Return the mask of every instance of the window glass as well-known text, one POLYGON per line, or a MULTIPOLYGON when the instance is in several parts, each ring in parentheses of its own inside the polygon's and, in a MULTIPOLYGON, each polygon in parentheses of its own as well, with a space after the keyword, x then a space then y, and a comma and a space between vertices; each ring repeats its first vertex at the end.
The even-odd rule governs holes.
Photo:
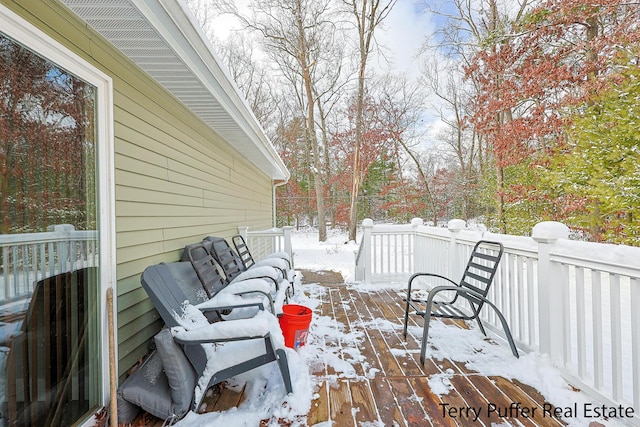
POLYGON ((71 425, 94 411, 100 400, 100 338, 98 323, 99 299, 97 199, 96 163, 97 159, 96 123, 96 88, 0 32, 0 425, 29 425, 48 426, 71 425))

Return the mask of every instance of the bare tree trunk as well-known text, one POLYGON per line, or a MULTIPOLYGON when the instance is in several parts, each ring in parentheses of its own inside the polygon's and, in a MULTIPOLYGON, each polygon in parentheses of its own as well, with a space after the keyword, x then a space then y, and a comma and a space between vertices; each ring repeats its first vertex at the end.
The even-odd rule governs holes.
POLYGON ((372 43, 374 39, 374 33, 379 24, 387 17, 397 0, 389 0, 381 7, 381 0, 343 0, 356 21, 359 44, 359 59, 358 82, 356 100, 355 131, 353 166, 353 178, 351 192, 351 199, 349 215, 349 240, 356 240, 358 216, 358 195, 362 180, 362 174, 360 157, 363 141, 363 116, 366 69, 369 54, 372 50, 372 43))

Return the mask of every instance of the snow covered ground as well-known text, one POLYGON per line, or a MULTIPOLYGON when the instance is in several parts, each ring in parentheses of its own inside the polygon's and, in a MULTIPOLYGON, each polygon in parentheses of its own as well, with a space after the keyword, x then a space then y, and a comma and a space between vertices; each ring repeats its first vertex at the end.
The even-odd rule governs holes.
MULTIPOLYGON (((258 426, 261 420, 270 419, 270 425, 278 426, 278 419, 289 419, 292 426, 306 426, 306 415, 317 392, 316 378, 311 374, 313 368, 323 364, 330 365, 342 378, 356 378, 355 370, 349 362, 340 358, 330 343, 340 341, 343 346, 352 346, 356 355, 361 335, 340 333, 341 327, 331 318, 314 313, 307 344, 296 351, 287 348, 294 392, 287 396, 276 363, 271 363, 237 377, 229 386, 240 388, 246 384, 246 399, 239 407, 223 412, 201 414, 189 413, 178 425, 182 427, 217 426, 233 427, 238 426, 258 426)), ((466 364, 468 368, 486 375, 496 375, 511 379, 516 379, 537 389, 547 401, 559 407, 572 407, 576 403, 580 408, 587 401, 585 396, 572 390, 561 378, 559 372, 552 367, 547 358, 538 354, 523 355, 518 359, 514 358, 507 346, 497 346, 487 343, 477 329, 465 330, 445 326, 434 320, 430 334, 428 356, 437 361, 445 358, 466 364)), ((347 241, 346 234, 335 232, 331 234, 326 242, 318 243, 316 231, 299 231, 294 233, 293 242, 296 269, 339 271, 351 286, 362 286, 353 284, 356 244, 347 241)), ((298 285, 293 302, 315 309, 320 303, 320 298, 325 288, 312 284, 298 285)), ((445 395, 452 389, 449 380, 453 372, 446 372, 430 377, 429 384, 435 394, 445 395)), ((579 415, 565 420, 572 426, 588 426, 591 420, 579 415)), ((605 426, 625 425, 621 421, 599 420, 605 426)), ((398 330, 403 326, 385 320, 387 328, 398 330)), ((416 336, 421 336, 421 329, 413 326, 409 332, 416 336)), ((402 289, 405 283, 391 283, 386 286, 402 289)), ((332 425, 328 421, 321 426, 326 427, 332 425)), ((397 352, 407 352, 405 348, 397 352)))

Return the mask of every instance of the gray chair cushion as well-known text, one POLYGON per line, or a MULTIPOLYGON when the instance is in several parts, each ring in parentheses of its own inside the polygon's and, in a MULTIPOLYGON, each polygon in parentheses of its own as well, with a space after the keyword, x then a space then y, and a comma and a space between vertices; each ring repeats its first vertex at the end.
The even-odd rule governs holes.
POLYGON ((117 390, 117 417, 118 425, 126 424, 131 424, 139 413, 141 409, 140 407, 126 400, 122 395, 122 389, 117 390))
POLYGON ((180 346, 174 341, 169 329, 163 329, 153 338, 166 375, 171 392, 171 396, 174 408, 174 412, 180 419, 190 410, 197 381, 197 376, 191 364, 180 346))
MULTIPOLYGON (((153 415, 164 420, 172 418, 174 414, 171 393, 167 378, 163 370, 162 362, 158 352, 153 352, 149 358, 132 374, 127 378, 119 388, 118 393, 123 399, 143 409, 153 415)), ((131 409, 127 407, 125 410, 131 409)))

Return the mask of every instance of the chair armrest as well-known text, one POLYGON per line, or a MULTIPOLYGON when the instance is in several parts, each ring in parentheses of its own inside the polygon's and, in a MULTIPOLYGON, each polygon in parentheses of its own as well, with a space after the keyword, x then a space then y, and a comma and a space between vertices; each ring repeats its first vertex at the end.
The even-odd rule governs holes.
POLYGON ((481 299, 486 302, 490 302, 484 296, 468 288, 464 288, 457 284, 453 285, 454 286, 444 285, 435 287, 429 291, 429 297, 428 301, 433 299, 437 293, 445 291, 453 291, 459 294, 466 294, 471 295, 477 298, 481 299))
POLYGON ((251 278, 268 278, 274 280, 278 280, 278 271, 274 268, 270 266, 263 265, 253 267, 243 272, 234 278, 234 281, 250 279, 251 278))
POLYGON ((426 312, 429 313, 433 304, 433 300, 438 293, 446 291, 451 291, 456 293, 456 297, 447 303, 452 304, 457 296, 461 296, 464 298, 466 294, 472 296, 475 298, 480 300, 496 309, 495 305, 484 296, 470 289, 462 287, 457 284, 453 286, 444 285, 435 287, 429 291, 428 298, 426 304, 426 312))
POLYGON ((256 278, 239 279, 237 277, 222 290, 226 292, 231 292, 236 294, 240 294, 247 293, 252 291, 267 294, 271 293, 271 288, 270 279, 260 278, 256 277, 256 278))
POLYGON ((242 272, 233 278, 230 284, 236 283, 236 282, 249 280, 253 279, 257 279, 268 280, 273 283, 276 290, 278 289, 279 283, 278 284, 279 275, 278 271, 274 268, 266 266, 256 266, 242 272))
POLYGON ((427 276, 440 278, 446 280, 454 285, 458 286, 458 284, 452 280, 446 277, 439 274, 431 273, 415 273, 410 277, 409 282, 409 289, 412 285, 413 280, 417 278, 418 277, 427 276))
MULTIPOLYGON (((216 304, 216 301, 222 301, 223 304, 233 305, 246 303, 247 300, 257 303, 258 299, 243 298, 245 296, 252 296, 261 295, 267 299, 272 312, 274 312, 274 300, 272 296, 270 283, 262 279, 248 279, 248 280, 233 282, 229 284, 215 295, 210 301, 215 301, 211 304, 216 304)), ((205 302, 200 305, 206 305, 210 302, 205 302)), ((262 311, 265 308, 261 307, 262 311)))
POLYGON ((260 300, 251 300, 246 302, 240 303, 236 303, 230 300, 224 301, 217 301, 213 299, 197 305, 196 306, 197 309, 204 313, 208 312, 228 310, 231 309, 239 308, 258 307, 259 310, 264 310, 264 303, 260 300))
MULTIPOLYGON (((411 292, 413 284, 414 279, 425 276, 438 278, 443 279, 453 284, 456 288, 460 288, 460 285, 456 283, 452 280, 442 275, 433 273, 414 273, 410 278, 408 282, 408 286, 407 291, 406 300, 409 301, 411 300, 411 292)), ((428 291, 429 295, 430 295, 432 291, 439 287, 435 287, 428 291)))
POLYGON ((176 341, 181 344, 195 344, 225 342, 234 341, 264 338, 270 334, 269 326, 264 322, 259 322, 253 319, 243 319, 218 322, 190 330, 180 327, 174 327, 170 330, 176 341))

